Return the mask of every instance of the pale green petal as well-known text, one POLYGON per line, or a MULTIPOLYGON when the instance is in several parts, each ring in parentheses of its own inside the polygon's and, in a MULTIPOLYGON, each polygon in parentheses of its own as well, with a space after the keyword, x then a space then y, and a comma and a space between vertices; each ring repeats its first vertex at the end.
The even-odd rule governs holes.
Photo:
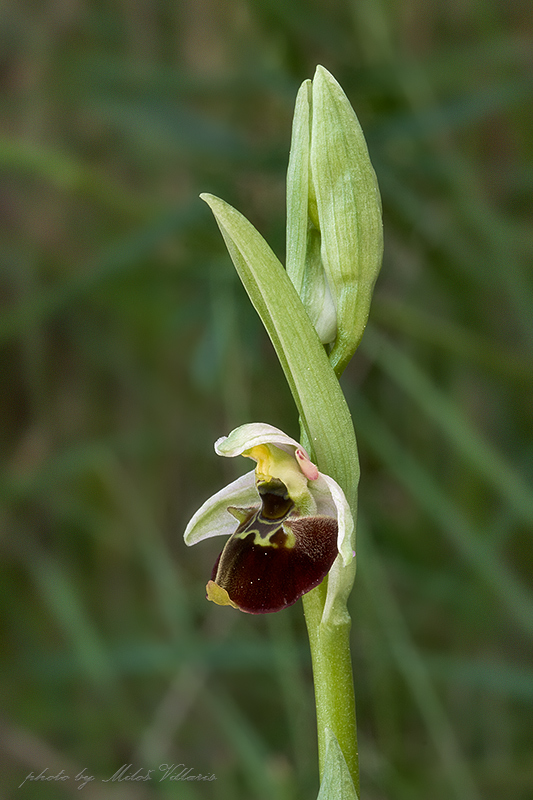
POLYGON ((355 532, 352 514, 344 492, 336 481, 328 475, 319 472, 319 479, 308 486, 317 504, 317 512, 337 517, 338 525, 338 548, 343 560, 344 564, 348 564, 354 558, 355 544, 355 532))
POLYGON ((335 341, 337 334, 337 312, 335 303, 322 261, 321 248, 321 234, 314 226, 310 226, 308 231, 304 281, 300 296, 312 323, 315 328, 320 339, 323 344, 329 344, 335 341))
POLYGON ((313 482, 309 487, 315 501, 317 509, 316 513, 322 515, 337 517, 337 507, 333 499, 331 491, 328 483, 325 479, 325 475, 319 472, 318 479, 313 482))
POLYGON ((188 524, 184 534, 185 543, 190 546, 195 544, 205 539, 220 535, 231 535, 236 530, 237 524, 235 517, 227 510, 229 506, 248 506, 259 505, 259 497, 255 485, 255 470, 242 476, 209 498, 194 515, 188 524))
POLYGON ((347 601, 354 582, 356 570, 356 559, 352 558, 351 562, 345 565, 342 555, 338 555, 328 574, 327 593, 321 620, 321 623, 327 626, 338 626, 350 624, 350 617, 347 608, 347 601))
POLYGON ((329 625, 340 625, 349 623, 349 616, 346 607, 346 603, 352 587, 355 575, 355 527, 350 507, 340 486, 329 476, 319 472, 319 479, 310 485, 310 489, 317 506, 317 513, 336 517, 338 524, 338 546, 339 554, 328 574, 327 593, 322 618, 323 623, 329 625))
POLYGON ((336 625, 349 624, 349 616, 346 607, 346 603, 354 581, 356 564, 355 559, 355 528, 351 510, 343 491, 336 481, 323 473, 319 473, 318 479, 308 486, 317 505, 317 513, 336 517, 338 524, 338 545, 339 553, 328 575, 326 599, 322 616, 322 622, 327 625, 336 625))

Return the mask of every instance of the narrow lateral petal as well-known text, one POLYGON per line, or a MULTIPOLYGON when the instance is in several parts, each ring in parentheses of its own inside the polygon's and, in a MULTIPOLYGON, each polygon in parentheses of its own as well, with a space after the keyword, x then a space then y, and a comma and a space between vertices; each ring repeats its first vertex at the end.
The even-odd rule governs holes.
POLYGON ((346 566, 353 558, 355 549, 354 532, 354 525, 351 510, 343 491, 334 479, 327 475, 320 473, 318 480, 311 485, 311 491, 317 503, 318 511, 322 513, 334 514, 338 521, 338 549, 346 566))

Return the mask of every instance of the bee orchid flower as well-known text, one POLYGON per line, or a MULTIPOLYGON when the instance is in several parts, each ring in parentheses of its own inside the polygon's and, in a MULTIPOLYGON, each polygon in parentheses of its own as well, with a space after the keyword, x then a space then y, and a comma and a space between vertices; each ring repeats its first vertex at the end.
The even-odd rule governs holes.
POLYGON ((211 580, 207 584, 207 599, 221 605, 229 605, 251 614, 276 612, 291 605, 321 582, 338 557, 347 565, 353 558, 352 542, 353 522, 349 506, 341 488, 332 478, 319 472, 299 443, 270 424, 251 423, 241 426, 215 442, 215 452, 224 457, 245 456, 254 460, 256 467, 224 488, 207 500, 191 519, 184 533, 185 544, 192 545, 211 537, 225 534, 229 537, 214 567, 211 580))

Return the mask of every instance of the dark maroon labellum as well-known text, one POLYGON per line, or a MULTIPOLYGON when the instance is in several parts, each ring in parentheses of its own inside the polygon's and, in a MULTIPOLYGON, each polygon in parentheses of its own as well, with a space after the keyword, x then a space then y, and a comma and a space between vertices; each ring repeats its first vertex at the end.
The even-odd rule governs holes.
POLYGON ((213 570, 212 580, 227 592, 232 603, 243 611, 254 614, 275 612, 293 604, 303 595, 318 585, 329 571, 337 555, 337 520, 327 516, 302 517, 290 516, 294 506, 287 493, 285 486, 278 480, 258 486, 262 501, 261 509, 243 509, 243 521, 227 542, 213 570))

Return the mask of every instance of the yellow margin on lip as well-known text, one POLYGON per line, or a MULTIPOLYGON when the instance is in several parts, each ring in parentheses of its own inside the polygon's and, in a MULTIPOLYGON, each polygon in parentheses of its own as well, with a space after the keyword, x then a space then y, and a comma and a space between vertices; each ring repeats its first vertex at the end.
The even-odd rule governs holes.
POLYGON ((229 596, 227 591, 210 579, 206 586, 207 599, 219 605, 228 605, 238 610, 239 606, 232 601, 229 596))

